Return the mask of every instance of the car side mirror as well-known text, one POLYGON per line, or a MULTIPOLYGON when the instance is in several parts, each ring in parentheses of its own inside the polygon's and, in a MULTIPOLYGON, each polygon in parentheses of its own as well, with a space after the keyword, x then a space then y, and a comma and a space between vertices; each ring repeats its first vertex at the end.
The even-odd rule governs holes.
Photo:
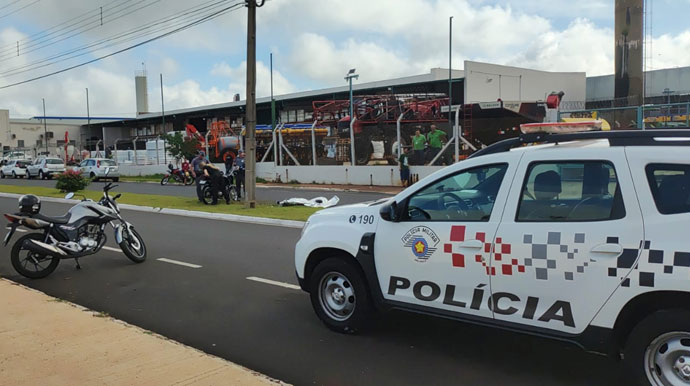
POLYGON ((395 201, 391 201, 391 202, 383 205, 380 210, 380 215, 383 220, 387 221, 396 222, 400 222, 399 205, 395 201))
POLYGON ((67 199, 71 199, 73 198, 75 194, 72 192, 68 193, 67 193, 64 198, 67 199))

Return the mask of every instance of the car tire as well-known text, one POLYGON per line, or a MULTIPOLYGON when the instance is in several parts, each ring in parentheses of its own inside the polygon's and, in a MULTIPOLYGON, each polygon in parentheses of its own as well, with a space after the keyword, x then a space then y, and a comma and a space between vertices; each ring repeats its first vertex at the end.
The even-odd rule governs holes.
POLYGON ((38 175, 41 180, 44 180, 45 178, 45 176, 42 170, 40 170, 39 173, 39 175, 38 175))
POLYGON ((91 172, 89 177, 90 177, 91 180, 95 182, 99 180, 96 176, 96 174, 92 172, 91 172))
POLYGON ((115 182, 119 182, 119 177, 116 177, 112 179, 114 183, 115 182))
POLYGON ((16 173, 16 172, 13 171, 12 174, 13 179, 17 179, 18 177, 16 173))
POLYGON ((5 174, 2 172, 0 172, 0 178, 3 179, 5 178, 5 174))
POLYGON ((690 311, 681 309, 669 309, 655 312, 637 324, 630 333, 623 352, 624 356, 623 365, 626 373, 634 384, 643 385, 659 385, 672 384, 667 380, 671 379, 676 382, 685 383, 690 382, 690 362, 688 358, 690 351, 690 311))
POLYGON ((340 333, 353 334, 365 328, 370 321, 373 313, 370 295, 363 275, 357 266, 343 259, 334 257, 326 259, 316 266, 309 279, 309 287, 312 306, 320 320, 330 329, 340 333))

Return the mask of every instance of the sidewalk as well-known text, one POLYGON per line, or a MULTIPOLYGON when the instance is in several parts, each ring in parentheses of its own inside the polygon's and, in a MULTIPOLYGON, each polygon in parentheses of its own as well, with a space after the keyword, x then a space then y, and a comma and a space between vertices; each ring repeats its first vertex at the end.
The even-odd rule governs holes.
POLYGON ((277 188, 300 189, 334 191, 368 192, 373 193, 381 193, 395 195, 405 189, 403 187, 391 186, 363 185, 327 184, 305 184, 307 183, 294 184, 268 183, 257 183, 257 188, 268 188, 275 187, 277 188))
POLYGON ((281 383, 242 367, 112 318, 54 298, 4 279, 0 279, 0 384, 9 385, 221 385, 283 385, 281 383))

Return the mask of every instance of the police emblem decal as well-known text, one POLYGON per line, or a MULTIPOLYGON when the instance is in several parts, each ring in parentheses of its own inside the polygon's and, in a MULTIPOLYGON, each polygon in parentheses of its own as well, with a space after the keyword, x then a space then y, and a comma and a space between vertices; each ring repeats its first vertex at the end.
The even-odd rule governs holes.
POLYGON ((415 261, 426 262, 437 249, 437 245, 441 241, 434 231, 428 227, 424 226, 417 226, 409 230, 401 239, 405 248, 409 248, 415 258, 415 261))

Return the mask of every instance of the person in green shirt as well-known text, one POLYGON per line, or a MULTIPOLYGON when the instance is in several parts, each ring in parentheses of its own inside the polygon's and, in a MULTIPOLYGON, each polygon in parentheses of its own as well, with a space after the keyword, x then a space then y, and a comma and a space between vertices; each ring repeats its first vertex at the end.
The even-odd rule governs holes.
POLYGON ((400 171, 400 177, 403 187, 409 187, 411 182, 410 177, 409 160, 408 147, 402 147, 402 153, 398 159, 399 163, 400 171))
MULTIPOLYGON (((430 158, 433 159, 441 151, 446 134, 446 133, 442 131, 437 129, 436 125, 431 124, 431 132, 427 136, 430 148, 430 158)), ((436 164, 440 164, 438 160, 436 164)))
POLYGON ((426 141, 426 136, 422 135, 420 130, 418 128, 412 138, 413 150, 413 164, 418 165, 424 165, 424 153, 426 141))

